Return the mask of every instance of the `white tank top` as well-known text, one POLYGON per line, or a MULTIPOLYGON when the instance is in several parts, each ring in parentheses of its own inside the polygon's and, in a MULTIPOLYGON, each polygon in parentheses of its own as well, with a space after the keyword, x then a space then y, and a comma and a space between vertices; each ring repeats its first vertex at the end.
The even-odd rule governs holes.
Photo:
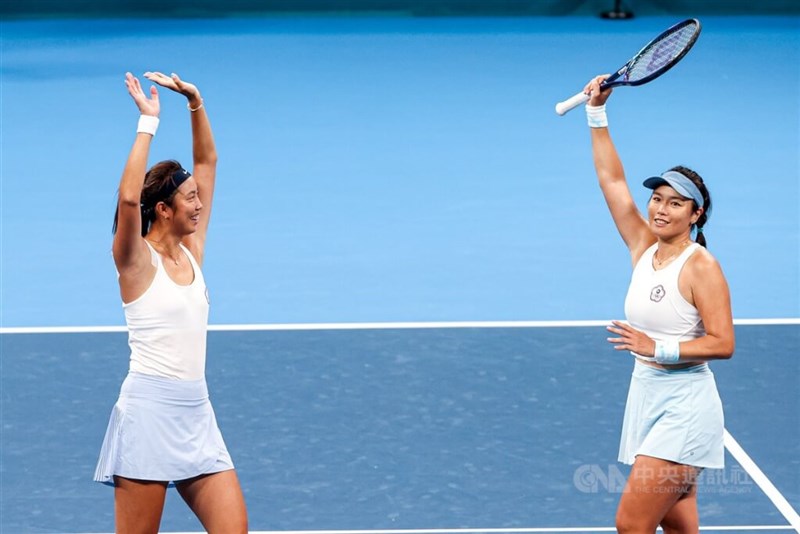
MULTIPOLYGON (((653 269, 653 257, 657 249, 656 243, 645 251, 635 266, 625 301, 625 312, 628 323, 633 327, 643 332, 656 341, 676 340, 687 341, 706 335, 698 310, 681 295, 678 285, 678 277, 688 258, 701 246, 693 242, 672 262, 665 269, 657 270, 653 269)), ((632 352, 637 358, 648 361, 654 360, 632 352)))
POLYGON ((209 303, 207 290, 201 270, 189 250, 181 245, 182 250, 189 259, 194 273, 194 279, 191 284, 184 286, 175 283, 166 272, 160 256, 148 242, 156 272, 154 279, 143 295, 131 302, 123 305, 129 334, 130 358, 130 371, 180 380, 197 380, 205 377, 206 340, 209 303))

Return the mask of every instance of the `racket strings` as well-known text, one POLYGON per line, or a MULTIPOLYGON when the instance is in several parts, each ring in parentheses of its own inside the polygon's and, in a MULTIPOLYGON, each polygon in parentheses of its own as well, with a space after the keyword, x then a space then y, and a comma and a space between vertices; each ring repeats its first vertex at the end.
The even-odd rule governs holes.
POLYGON ((693 45, 699 28, 696 23, 683 26, 655 41, 642 50, 625 74, 626 78, 632 82, 646 78, 663 69, 668 68, 693 45))

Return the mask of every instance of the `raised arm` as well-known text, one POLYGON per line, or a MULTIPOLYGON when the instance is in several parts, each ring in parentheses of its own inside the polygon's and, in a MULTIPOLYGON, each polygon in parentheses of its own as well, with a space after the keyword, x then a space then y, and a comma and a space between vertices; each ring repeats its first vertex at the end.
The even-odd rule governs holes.
POLYGON ((124 299, 128 282, 140 278, 140 274, 152 267, 150 261, 150 254, 142 236, 142 216, 140 208, 141 195, 146 171, 148 155, 160 112, 158 93, 155 87, 150 87, 150 96, 145 95, 138 79, 130 73, 126 73, 125 83, 128 91, 141 113, 139 125, 134 143, 125 165, 119 187, 119 195, 112 252, 117 270, 120 275, 120 282, 124 299))
POLYGON ((199 89, 194 85, 180 79, 178 75, 173 73, 169 76, 159 72, 147 72, 144 76, 155 83, 184 95, 187 99, 187 106, 190 112, 193 146, 193 165, 192 174, 198 186, 198 195, 203 206, 199 215, 200 219, 196 232, 185 237, 183 242, 192 252, 198 263, 202 264, 207 231, 210 219, 215 183, 217 160, 217 153, 210 123, 199 89))
MULTIPOLYGON (((595 121, 590 129, 594 163, 599 184, 617 229, 631 253, 634 264, 645 250, 657 240, 650 230, 647 221, 637 209, 626 180, 622 163, 610 135, 608 127, 603 119, 595 121)), ((587 85, 584 91, 591 95, 587 109, 590 113, 598 114, 601 118, 605 116, 604 106, 612 90, 601 91, 599 85, 606 76, 598 76, 587 85)))

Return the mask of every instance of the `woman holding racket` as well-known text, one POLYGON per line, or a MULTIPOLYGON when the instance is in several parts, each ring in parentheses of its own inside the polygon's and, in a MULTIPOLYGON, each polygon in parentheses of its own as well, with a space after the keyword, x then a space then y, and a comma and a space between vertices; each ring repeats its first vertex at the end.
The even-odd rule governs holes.
POLYGON ((172 483, 209 533, 247 533, 247 513, 241 488, 210 403, 205 378, 206 338, 209 300, 201 269, 215 181, 217 154, 210 124, 198 88, 173 74, 145 73, 146 79, 186 97, 191 121, 193 152, 193 175, 174 161, 163 161, 146 170, 149 150, 159 123, 160 102, 156 86, 151 86, 148 98, 136 77, 127 72, 125 84, 141 114, 136 136, 121 178, 112 249, 129 334, 130 366, 110 418, 94 480, 115 486, 115 511, 116 533, 158 533, 168 485, 172 483))
POLYGON ((601 90, 600 84, 607 76, 597 76, 583 90, 590 96, 586 109, 591 132, 594 163, 603 195, 619 232, 631 254, 633 273, 625 304, 627 322, 615 321, 607 329, 614 335, 607 340, 618 350, 632 352, 635 361, 625 412, 618 460, 633 466, 618 507, 616 521, 618 532, 654 532, 660 524, 667 534, 699 531, 696 479, 702 468, 724 468, 723 413, 713 375, 706 362, 732 357, 735 341, 728 284, 717 260, 706 250, 703 230, 711 210, 711 197, 701 177, 687 167, 676 167, 643 182, 652 191, 645 217, 638 211, 627 184, 624 171, 608 129, 604 106, 613 89, 601 90))

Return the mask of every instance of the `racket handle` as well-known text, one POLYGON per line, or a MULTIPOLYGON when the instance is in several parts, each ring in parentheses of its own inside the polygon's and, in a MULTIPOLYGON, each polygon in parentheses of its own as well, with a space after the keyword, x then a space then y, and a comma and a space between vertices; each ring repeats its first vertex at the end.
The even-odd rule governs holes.
POLYGON ((586 102, 589 100, 590 96, 582 92, 580 92, 566 100, 556 104, 555 109, 556 113, 563 116, 567 112, 581 104, 586 102))

